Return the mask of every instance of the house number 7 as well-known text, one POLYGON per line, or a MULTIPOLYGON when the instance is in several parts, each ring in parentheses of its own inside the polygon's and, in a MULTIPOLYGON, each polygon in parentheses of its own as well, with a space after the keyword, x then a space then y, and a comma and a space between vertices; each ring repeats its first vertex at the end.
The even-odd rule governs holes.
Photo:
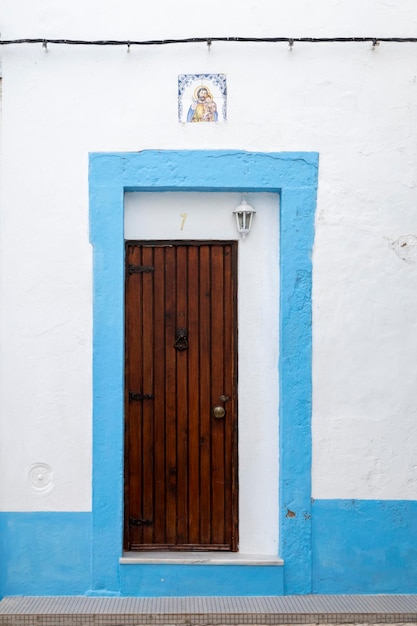
POLYGON ((181 213, 180 215, 182 219, 180 227, 181 232, 184 228, 186 219, 187 219, 188 214, 186 213, 181 213))

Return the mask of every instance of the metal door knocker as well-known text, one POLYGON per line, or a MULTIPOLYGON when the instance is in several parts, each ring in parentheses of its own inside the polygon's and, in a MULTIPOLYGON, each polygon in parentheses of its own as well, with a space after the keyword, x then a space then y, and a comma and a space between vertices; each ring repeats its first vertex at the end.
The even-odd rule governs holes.
POLYGON ((185 328, 177 328, 176 333, 176 340, 174 344, 174 346, 177 350, 182 351, 186 349, 188 349, 188 330, 185 328))

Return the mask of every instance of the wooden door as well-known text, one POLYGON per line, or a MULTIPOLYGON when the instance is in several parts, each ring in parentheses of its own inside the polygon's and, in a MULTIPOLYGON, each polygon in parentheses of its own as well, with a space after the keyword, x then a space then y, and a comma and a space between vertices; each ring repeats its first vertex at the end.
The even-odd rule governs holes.
POLYGON ((125 521, 124 546, 126 550, 237 550, 237 357, 236 278, 237 242, 126 242, 126 272, 125 471, 125 521))

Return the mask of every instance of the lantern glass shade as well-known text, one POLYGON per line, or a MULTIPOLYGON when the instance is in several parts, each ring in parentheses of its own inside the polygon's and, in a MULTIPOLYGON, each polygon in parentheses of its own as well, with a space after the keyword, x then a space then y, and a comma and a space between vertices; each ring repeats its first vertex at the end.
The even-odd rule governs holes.
POLYGON ((237 226, 238 231, 243 239, 249 233, 252 225, 253 216, 256 212, 251 205, 248 204, 244 198, 241 203, 233 212, 235 214, 237 226))

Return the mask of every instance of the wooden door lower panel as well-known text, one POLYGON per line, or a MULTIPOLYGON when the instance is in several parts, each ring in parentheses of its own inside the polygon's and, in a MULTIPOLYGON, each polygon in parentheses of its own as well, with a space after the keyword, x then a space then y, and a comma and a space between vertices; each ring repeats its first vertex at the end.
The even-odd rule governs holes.
POLYGON ((125 550, 237 550, 238 541, 237 494, 237 362, 236 283, 237 243, 230 242, 126 242, 126 357, 125 516, 125 550), (211 411, 215 405, 225 408, 225 417, 217 420, 211 411))
POLYGON ((127 549, 131 551, 153 551, 157 552, 170 551, 232 551, 230 544, 216 544, 212 543, 206 544, 169 544, 165 543, 159 544, 155 544, 131 543, 127 549))

